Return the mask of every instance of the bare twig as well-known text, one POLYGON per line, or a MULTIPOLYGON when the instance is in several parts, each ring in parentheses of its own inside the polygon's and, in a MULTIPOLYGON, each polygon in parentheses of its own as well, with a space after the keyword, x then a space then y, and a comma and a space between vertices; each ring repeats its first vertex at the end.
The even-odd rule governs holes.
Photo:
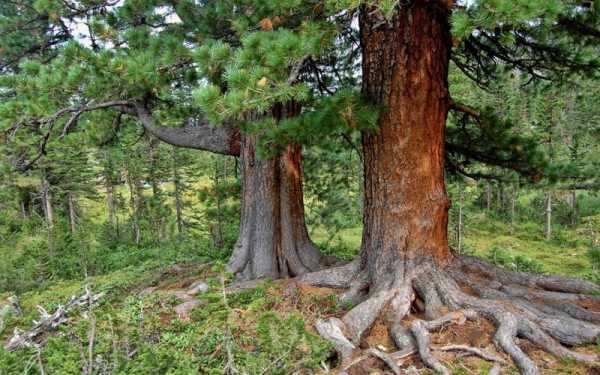
POLYGON ((87 374, 93 374, 93 353, 95 340, 96 326, 96 319, 93 312, 93 302, 91 298, 92 295, 87 286, 86 287, 86 292, 88 296, 88 310, 90 322, 90 331, 88 335, 88 359, 87 374))
POLYGON ((286 83, 290 85, 294 84, 298 79, 299 76, 305 63, 311 59, 311 55, 306 55, 303 57, 293 66, 289 76, 286 82, 286 83))
POLYGON ((46 148, 55 124, 62 116, 71 113, 71 117, 67 121, 59 138, 63 138, 74 124, 82 113, 106 108, 127 107, 131 105, 130 101, 117 100, 115 101, 108 101, 96 104, 89 103, 83 106, 71 107, 62 108, 50 116, 43 118, 33 118, 26 122, 19 123, 12 126, 9 130, 13 136, 21 127, 26 125, 35 127, 39 130, 45 127, 47 128, 43 135, 38 147, 38 152, 30 162, 19 168, 23 171, 31 169, 36 162, 46 153, 46 148))
POLYGON ((34 322, 34 326, 27 331, 22 331, 16 328, 13 334, 8 340, 4 346, 7 351, 13 351, 21 348, 30 347, 37 347, 43 344, 49 333, 56 331, 59 326, 69 321, 69 313, 75 308, 95 303, 105 294, 103 293, 94 294, 88 289, 84 294, 79 297, 73 296, 69 302, 63 306, 59 306, 54 313, 50 314, 42 307, 38 306, 41 318, 39 322, 34 322))
POLYGON ((37 348, 36 352, 36 356, 40 373, 40 375, 45 375, 45 371, 41 355, 41 349, 39 348, 37 348))
POLYGON ((398 366, 392 357, 388 354, 379 350, 372 348, 368 350, 367 349, 367 353, 378 358, 384 362, 393 372, 396 375, 400 375, 401 373, 400 367, 398 366))
MULTIPOLYGON (((228 375, 240 374, 235 365, 235 359, 233 355, 231 344, 232 336, 229 328, 228 321, 225 324, 225 329, 223 341, 223 346, 224 344, 226 350, 227 360, 224 367, 224 373, 228 375)), ((230 310, 230 307, 228 303, 226 292, 225 281, 225 277, 221 274, 221 288, 224 306, 225 306, 227 310, 230 310)))

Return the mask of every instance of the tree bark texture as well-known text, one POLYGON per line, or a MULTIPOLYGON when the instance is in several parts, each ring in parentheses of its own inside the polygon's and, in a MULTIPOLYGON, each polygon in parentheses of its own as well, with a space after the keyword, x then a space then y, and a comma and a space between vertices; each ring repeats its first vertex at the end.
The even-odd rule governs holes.
POLYGON ((384 107, 379 119, 377 131, 364 134, 362 142, 364 155, 364 229, 362 243, 362 266, 367 268, 371 279, 377 286, 381 277, 387 278, 406 267, 398 267, 398 262, 409 263, 431 260, 438 264, 445 264, 451 259, 447 241, 447 229, 449 200, 446 193, 444 180, 445 140, 445 125, 449 102, 447 77, 451 45, 449 11, 443 3, 418 0, 401 6, 392 20, 386 23, 382 21, 378 11, 365 5, 360 14, 361 41, 363 52, 363 93, 375 104, 384 107))
MULTIPOLYGON (((257 135, 242 135, 241 157, 242 189, 240 233, 229 263, 230 270, 237 274, 238 279, 244 280, 269 277, 274 278, 297 276, 319 269, 321 258, 319 251, 310 240, 305 222, 302 184, 301 149, 299 145, 288 145, 280 155, 269 159, 262 159, 256 156, 257 135)), ((276 119, 295 115, 300 111, 296 104, 286 104, 274 109, 276 119)))
MULTIPOLYGON (((278 156, 264 161, 256 156, 257 135, 242 134, 235 123, 227 123, 220 126, 214 126, 201 121, 192 121, 179 128, 167 127, 156 124, 150 111, 143 104, 137 103, 132 114, 137 115, 146 130, 162 141, 178 147, 199 149, 225 155, 240 156, 242 185, 242 198, 240 234, 229 263, 230 270, 235 273, 240 280, 268 277, 275 278, 300 275, 318 269, 322 260, 319 252, 310 239, 305 225, 302 187, 301 148, 297 145, 290 145, 278 156)), ((277 119, 294 116, 300 114, 300 106, 295 103, 275 105, 271 114, 277 119)))
MULTIPOLYGON (((359 16, 363 57, 363 93, 382 109, 378 131, 363 134, 364 172, 364 233, 360 259, 345 265, 304 275, 300 280, 314 285, 347 289, 339 297, 355 306, 343 316, 317 320, 315 327, 320 335, 332 343, 341 357, 341 373, 351 369, 360 358, 365 343, 361 338, 381 315, 399 352, 386 354, 385 362, 395 374, 401 373, 393 360, 417 352, 425 365, 444 375, 452 373, 432 351, 430 332, 449 324, 462 324, 467 320, 485 318, 497 327, 492 339, 496 347, 507 353, 523 375, 542 374, 534 361, 521 349, 517 336, 524 338, 556 357, 597 364, 600 356, 571 351, 567 346, 592 343, 600 337, 600 312, 585 309, 585 304, 599 299, 589 293, 600 289, 594 283, 561 277, 510 272, 477 258, 451 255, 447 242, 448 202, 444 182, 444 129, 449 102, 447 84, 448 64, 451 45, 449 14, 453 2, 424 0, 398 2, 393 19, 385 19, 377 7, 363 4, 359 16), (415 309, 424 315, 411 318, 410 328, 401 321, 415 309)), ((478 350, 466 349, 494 362, 493 373, 500 373, 503 359, 478 350)))
POLYGON ((572 190, 571 193, 570 201, 571 205, 571 211, 570 220, 572 228, 577 226, 579 213, 578 211, 577 192, 576 190, 572 190))

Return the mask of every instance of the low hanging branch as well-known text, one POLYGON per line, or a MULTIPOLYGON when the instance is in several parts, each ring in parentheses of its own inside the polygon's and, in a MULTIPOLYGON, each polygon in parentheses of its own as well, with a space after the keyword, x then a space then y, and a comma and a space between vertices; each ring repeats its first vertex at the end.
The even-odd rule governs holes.
POLYGON ((21 127, 31 127, 41 132, 43 128, 48 128, 43 134, 38 147, 38 151, 34 157, 24 165, 17 168, 22 171, 30 170, 40 158, 46 154, 46 149, 56 122, 66 114, 71 114, 71 117, 67 121, 59 138, 63 138, 76 123, 79 117, 83 113, 101 109, 128 106, 130 102, 124 101, 109 101, 96 104, 91 102, 83 106, 62 108, 50 116, 43 118, 34 118, 27 121, 21 122, 14 125, 5 132, 12 137, 21 127))
POLYGON ((40 321, 34 321, 34 326, 26 331, 22 331, 16 328, 13 334, 7 341, 4 346, 5 350, 10 351, 14 351, 21 348, 34 347, 39 347, 44 343, 49 334, 56 331, 59 327, 69 321, 69 315, 74 309, 86 306, 90 306, 98 302, 104 295, 104 293, 93 294, 87 287, 85 293, 78 297, 73 296, 69 302, 63 306, 59 306, 54 313, 50 314, 42 307, 38 306, 41 317, 40 321))
POLYGON ((29 119, 15 124, 5 131, 6 138, 12 138, 21 128, 30 128, 42 135, 36 154, 28 161, 22 160, 25 158, 20 158, 17 167, 20 171, 28 171, 47 153, 47 146, 51 138, 56 123, 65 116, 70 114, 63 127, 58 139, 62 139, 76 126, 79 119, 83 113, 112 108, 118 110, 122 114, 133 116, 140 121, 145 130, 164 142, 180 147, 205 150, 226 155, 238 156, 240 152, 240 133, 236 123, 227 123, 217 126, 201 121, 193 120, 187 121, 185 125, 180 127, 173 127, 156 125, 151 112, 146 106, 135 101, 121 100, 108 101, 96 103, 93 100, 84 105, 63 108, 48 117, 29 119))
POLYGON ((180 147, 204 150, 225 155, 238 156, 240 152, 240 134, 237 124, 231 123, 225 123, 219 126, 215 126, 203 121, 188 121, 183 127, 172 127, 157 125, 151 113, 145 105, 137 103, 133 103, 134 110, 125 113, 136 115, 146 130, 157 138, 172 145, 180 147))
POLYGON ((472 179, 479 180, 486 180, 505 181, 509 181, 508 179, 502 176, 493 174, 477 172, 470 172, 465 169, 462 164, 453 162, 450 157, 449 158, 447 154, 446 161, 446 168, 448 171, 456 173, 472 179))
POLYGON ((543 172, 529 165, 523 161, 509 158, 503 158, 493 154, 481 152, 456 144, 446 142, 445 148, 448 153, 460 155, 470 160, 472 160, 486 164, 512 170, 530 178, 534 182, 540 180, 543 172))

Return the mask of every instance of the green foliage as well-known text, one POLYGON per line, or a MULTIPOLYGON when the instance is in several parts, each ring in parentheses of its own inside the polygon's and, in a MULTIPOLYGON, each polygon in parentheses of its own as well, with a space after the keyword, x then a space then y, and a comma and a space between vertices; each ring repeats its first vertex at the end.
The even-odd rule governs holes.
MULTIPOLYGON (((180 322, 172 311, 178 300, 165 294, 140 296, 137 289, 166 282, 169 266, 211 261, 213 273, 222 273, 238 234, 240 180, 235 159, 166 147, 141 130, 133 105, 83 110, 108 101, 130 101, 147 106, 156 122, 167 127, 183 124, 238 122, 242 131, 259 135, 258 157, 277 155, 289 142, 303 144, 306 214, 311 235, 324 253, 349 261, 360 248, 362 201, 361 133, 375 132, 379 111, 361 96, 360 47, 355 15, 364 9, 380 13, 383 29, 405 3, 397 0, 328 0, 321 4, 296 0, 171 1, 125 0, 112 5, 90 0, 71 3, 47 0, 1 1, 0 7, 0 293, 21 295, 26 315, 2 317, 4 334, 37 318, 34 306, 40 304, 50 311, 88 284, 109 294, 109 300, 86 315, 96 317, 95 372, 116 374, 195 373, 221 374, 230 359, 241 373, 286 373, 316 369, 331 349, 311 331, 297 307, 276 308, 287 301, 272 283, 223 297, 220 278, 209 279, 211 291, 202 297, 206 304, 193 312, 191 322, 180 322), (46 183, 55 217, 50 219, 43 201, 46 183), (280 110, 291 103, 302 109, 291 118, 280 110)), ((451 111, 446 131, 449 193, 454 203, 450 213, 451 229, 457 224, 457 201, 464 197, 461 252, 477 254, 511 270, 540 273, 552 271, 599 281, 600 253, 597 242, 600 128, 597 41, 589 31, 598 30, 599 0, 592 4, 557 0, 477 0, 452 11, 453 46, 449 96, 457 103, 475 104, 472 112, 451 111), (553 191, 553 239, 542 238, 543 195, 553 191), (491 208, 486 208, 486 187, 472 178, 493 177, 491 208), (577 188, 578 205, 571 205, 566 195, 577 188)), ((43 347, 41 354, 46 373, 80 374, 86 365, 80 353, 85 348, 92 323, 80 313, 43 347)), ((0 373, 39 373, 37 353, 27 350, 9 354, 0 348, 0 373)), ((352 307, 336 305, 329 295, 312 298, 310 305, 326 305, 320 313, 335 314, 352 307)))
POLYGON ((335 94, 319 101, 315 107, 305 109, 300 115, 275 121, 271 119, 249 124, 244 129, 249 132, 260 134, 260 146, 257 152, 263 157, 269 157, 275 155, 291 142, 306 145, 313 145, 330 148, 335 141, 331 138, 342 136, 357 139, 362 131, 376 131, 378 115, 378 110, 364 100, 358 92, 350 90, 341 90, 335 94))
POLYGON ((585 231, 589 238, 589 243, 588 248, 586 254, 591 265, 592 270, 586 276, 590 279, 596 282, 600 282, 600 243, 598 230, 600 222, 600 216, 593 216, 585 219, 583 224, 586 228, 585 231))
MULTIPOLYGON (((327 343, 308 329, 301 315, 296 311, 283 314, 272 309, 273 304, 281 302, 277 292, 270 284, 228 295, 227 300, 223 299, 219 277, 208 279, 212 291, 203 297, 207 303, 193 312, 193 322, 183 322, 178 319, 172 308, 179 302, 163 290, 145 297, 131 293, 132 289, 153 281, 156 272, 131 270, 113 273, 104 278, 91 278, 92 289, 106 291, 108 300, 95 307, 92 311, 72 313, 70 324, 61 328, 60 334, 51 336, 40 352, 45 372, 78 375, 87 364, 87 357, 80 354, 81 347, 87 349, 89 335, 93 326, 95 331, 93 352, 95 371, 122 374, 144 374, 158 372, 168 374, 186 374, 199 372, 210 374, 222 374, 228 361, 241 372, 285 374, 298 370, 310 371, 317 368, 329 355, 331 349, 327 343)), ((22 350, 10 354, 0 347, 0 368, 8 373, 39 373, 36 351, 22 350)), ((55 294, 45 292, 38 298, 60 300, 80 291, 63 286, 63 290, 55 288, 55 294)), ((24 297, 23 304, 27 319, 35 317, 35 299, 24 297)), ((58 306, 44 305, 50 312, 58 306)), ((8 322, 12 326, 17 322, 8 322)))
POLYGON ((488 251, 486 257, 494 264, 500 265, 513 271, 535 273, 545 273, 543 264, 535 260, 519 254, 513 256, 513 252, 509 250, 495 246, 493 246, 488 251))
POLYGON ((589 259, 593 269, 596 271, 600 270, 600 248, 597 244, 592 244, 588 250, 587 255, 589 259))
POLYGON ((199 203, 204 207, 203 218, 204 225, 207 231, 210 235, 215 252, 213 259, 217 259, 226 260, 229 256, 238 235, 239 217, 240 204, 237 199, 241 191, 240 181, 237 176, 236 165, 230 160, 225 160, 219 157, 210 157, 210 163, 212 184, 204 188, 198 189, 197 195, 199 203))

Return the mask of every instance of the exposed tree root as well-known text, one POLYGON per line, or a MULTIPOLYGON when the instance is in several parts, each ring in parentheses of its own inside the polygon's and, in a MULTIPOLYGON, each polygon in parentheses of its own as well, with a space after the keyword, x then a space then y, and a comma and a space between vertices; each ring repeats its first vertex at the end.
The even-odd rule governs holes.
POLYGON ((450 375, 450 371, 431 353, 430 346, 430 331, 436 330, 447 324, 454 323, 463 325, 466 319, 474 319, 478 316, 476 312, 468 310, 454 312, 435 320, 428 321, 418 320, 413 321, 411 325, 411 331, 415 339, 420 357, 427 366, 444 375, 450 375))
POLYGON ((398 360, 417 352, 425 365, 443 374, 451 373, 435 354, 444 351, 453 351, 476 356, 495 364, 489 374, 499 374, 506 360, 499 356, 476 347, 460 345, 431 346, 430 334, 448 325, 459 324, 482 317, 491 321, 497 327, 492 340, 497 348, 508 355, 523 375, 541 374, 538 366, 519 346, 517 337, 526 339, 543 350, 557 357, 593 364, 600 364, 598 356, 576 352, 566 347, 594 343, 600 336, 600 311, 592 311, 591 307, 600 306, 600 298, 588 292, 598 291, 598 286, 589 282, 553 276, 544 276, 510 272, 471 257, 459 257, 449 266, 438 268, 426 262, 412 263, 410 268, 399 263, 398 267, 406 267, 396 272, 390 272, 390 277, 382 285, 380 275, 375 283, 356 263, 308 274, 299 281, 316 285, 347 289, 340 297, 358 303, 344 317, 317 321, 316 327, 320 335, 332 342, 342 359, 341 368, 345 371, 367 356, 377 356, 395 373, 399 373, 398 360), (390 354, 361 350, 361 338, 382 314, 390 329, 390 335, 400 351, 390 354), (402 321, 410 312, 415 307, 425 319, 413 319, 410 324, 402 321))

